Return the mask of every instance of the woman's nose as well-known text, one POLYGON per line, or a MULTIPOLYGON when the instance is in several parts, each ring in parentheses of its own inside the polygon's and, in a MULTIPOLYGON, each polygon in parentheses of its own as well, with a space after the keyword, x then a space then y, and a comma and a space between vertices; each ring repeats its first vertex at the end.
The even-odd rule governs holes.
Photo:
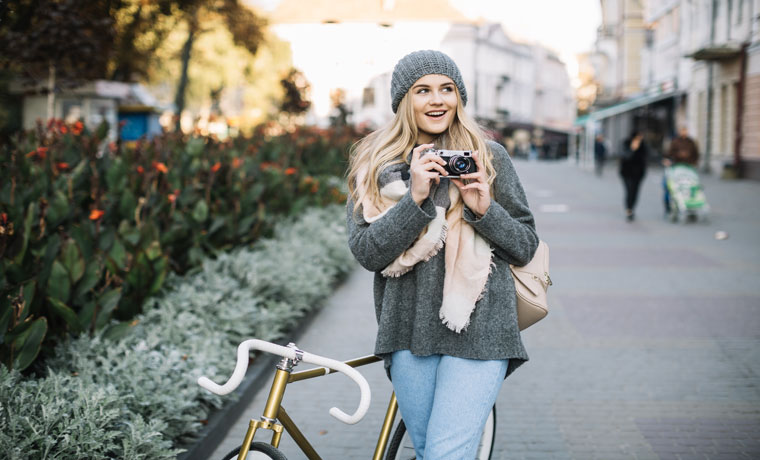
POLYGON ((442 102, 442 98, 440 92, 436 91, 434 91, 432 92, 431 103, 434 104, 441 104, 442 102))

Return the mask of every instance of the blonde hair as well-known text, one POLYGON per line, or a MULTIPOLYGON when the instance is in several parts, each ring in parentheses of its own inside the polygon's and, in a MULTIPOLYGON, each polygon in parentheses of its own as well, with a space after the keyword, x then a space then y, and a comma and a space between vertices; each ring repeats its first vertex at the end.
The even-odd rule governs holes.
MULTIPOLYGON (((394 118, 386 125, 371 133, 352 146, 347 177, 350 199, 354 202, 354 213, 365 198, 369 198, 373 203, 378 204, 380 199, 380 192, 378 178, 381 171, 391 165, 404 162, 409 164, 408 155, 416 143, 419 132, 415 119, 414 109, 408 92, 402 99, 394 118), (366 171, 365 183, 362 187, 357 183, 359 171, 366 171)), ((460 94, 457 88, 457 107, 455 115, 449 128, 435 139, 436 148, 463 150, 476 150, 486 171, 487 183, 491 186, 496 175, 491 152, 486 143, 486 135, 480 126, 465 112, 460 94)))

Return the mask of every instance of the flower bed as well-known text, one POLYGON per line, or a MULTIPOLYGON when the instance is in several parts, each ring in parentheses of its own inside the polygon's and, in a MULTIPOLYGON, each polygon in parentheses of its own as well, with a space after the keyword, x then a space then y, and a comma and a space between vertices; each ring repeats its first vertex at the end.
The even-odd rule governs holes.
POLYGON ((239 249, 205 261, 195 271, 184 276, 170 275, 160 293, 146 303, 144 311, 130 323, 120 323, 129 330, 117 340, 107 339, 102 331, 91 336, 83 335, 58 346, 54 357, 46 361, 47 371, 37 379, 25 377, 0 365, 0 450, 9 460, 31 458, 62 459, 79 458, 162 459, 176 458, 178 451, 173 447, 185 442, 200 430, 210 411, 221 404, 220 398, 200 388, 195 382, 200 375, 206 375, 217 381, 224 381, 232 372, 237 344, 244 339, 254 337, 266 340, 277 340, 308 311, 321 304, 336 284, 354 266, 347 246, 342 206, 333 205, 323 209, 311 209, 276 226, 273 238, 260 240, 252 249, 239 249))
POLYGON ((284 216, 298 214, 308 207, 343 202, 342 181, 349 146, 359 135, 351 129, 298 128, 295 132, 286 132, 276 125, 262 126, 250 136, 221 141, 212 137, 184 136, 170 133, 128 146, 105 142, 106 125, 91 133, 80 122, 68 124, 56 120, 15 137, 11 143, 0 145, 0 256, 0 362, 21 371, 52 350, 55 340, 84 333, 95 335, 110 326, 109 336, 117 337, 151 297, 159 292, 169 272, 186 273, 208 256, 256 241, 259 237, 271 235, 273 224, 284 216))

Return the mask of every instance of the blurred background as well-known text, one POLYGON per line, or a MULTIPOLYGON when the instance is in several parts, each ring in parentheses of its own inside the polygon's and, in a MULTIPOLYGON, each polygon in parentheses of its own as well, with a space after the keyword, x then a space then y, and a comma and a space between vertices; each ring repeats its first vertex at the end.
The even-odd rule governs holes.
POLYGON ((389 119, 389 78, 394 64, 404 53, 431 47, 449 53, 459 65, 471 95, 470 110, 514 155, 553 159, 568 158, 591 167, 594 134, 603 133, 613 156, 631 129, 642 128, 655 156, 661 155, 682 125, 701 146, 703 170, 760 178, 760 136, 755 128, 760 122, 760 56, 757 0, 564 1, 408 0, 344 1, 254 0, 136 0, 81 2, 71 1, 3 2, 0 6, 1 59, 5 65, 0 78, 0 129, 4 135, 33 127, 37 119, 83 120, 90 127, 109 120, 111 139, 133 140, 165 130, 198 131, 224 138, 268 121, 324 126, 347 123, 373 128, 389 119), (127 122, 119 132, 118 121, 127 122))

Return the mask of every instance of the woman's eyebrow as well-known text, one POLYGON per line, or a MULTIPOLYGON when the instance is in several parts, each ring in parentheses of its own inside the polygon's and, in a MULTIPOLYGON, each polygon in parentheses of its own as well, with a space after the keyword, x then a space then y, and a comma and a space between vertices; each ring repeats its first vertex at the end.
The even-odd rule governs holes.
POLYGON ((417 84, 412 87, 412 89, 421 88, 429 88, 430 86, 430 85, 422 83, 421 84, 417 84))

